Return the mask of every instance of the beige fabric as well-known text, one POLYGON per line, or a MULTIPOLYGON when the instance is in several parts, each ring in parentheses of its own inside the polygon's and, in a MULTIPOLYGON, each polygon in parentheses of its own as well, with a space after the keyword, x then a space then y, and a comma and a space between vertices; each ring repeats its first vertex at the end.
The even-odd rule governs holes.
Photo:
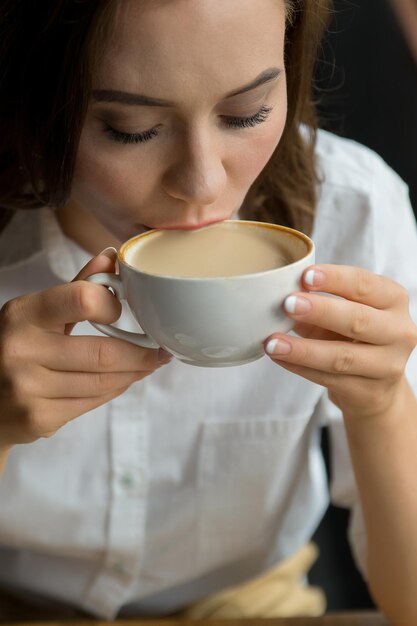
POLYGON ((318 556, 318 549, 316 545, 310 542, 293 555, 261 576, 241 585, 226 590, 193 604, 187 610, 180 612, 179 617, 190 619, 224 619, 288 617, 295 616, 318 616, 324 614, 326 607, 326 600, 323 592, 320 588, 307 585, 303 583, 303 579, 318 556))

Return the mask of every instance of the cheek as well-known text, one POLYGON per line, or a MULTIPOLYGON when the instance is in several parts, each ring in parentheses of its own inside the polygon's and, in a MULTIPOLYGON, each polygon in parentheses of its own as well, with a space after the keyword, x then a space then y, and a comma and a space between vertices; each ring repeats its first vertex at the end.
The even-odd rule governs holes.
POLYGON ((94 213, 115 208, 119 215, 123 213, 128 214, 142 202, 150 192, 152 177, 146 162, 141 162, 141 167, 136 167, 136 159, 122 155, 119 151, 107 150, 94 147, 80 145, 74 176, 72 188, 72 197, 84 208, 94 213))
POLYGON ((246 183, 247 186, 252 184, 267 164, 274 152, 281 138, 285 126, 286 116, 285 110, 265 124, 265 128, 260 129, 260 132, 248 144, 239 156, 236 169, 237 173, 242 184, 246 183))

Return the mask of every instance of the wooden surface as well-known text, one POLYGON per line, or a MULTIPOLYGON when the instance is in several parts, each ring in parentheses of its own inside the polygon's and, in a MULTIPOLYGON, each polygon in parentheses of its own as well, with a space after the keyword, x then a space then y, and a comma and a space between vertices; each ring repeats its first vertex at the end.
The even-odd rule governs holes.
POLYGON ((203 626, 389 626, 388 622, 379 614, 375 612, 356 612, 337 613, 315 618, 245 619, 239 620, 204 620, 192 622, 181 619, 132 619, 118 620, 111 622, 100 620, 96 620, 79 610, 50 601, 46 602, 41 606, 29 601, 29 597, 23 601, 0 589, 0 626, 108 626, 112 624, 116 626, 184 626, 188 625, 203 626))
POLYGON ((189 622, 178 619, 179 620, 118 620, 111 622, 80 619, 65 619, 58 621, 54 620, 38 621, 0 622, 4 626, 49 626, 108 626, 112 624, 116 626, 183 626, 191 624, 198 624, 198 626, 388 626, 388 622, 381 616, 373 612, 356 613, 330 614, 325 616, 316 618, 291 618, 269 619, 225 620, 204 620, 196 622, 189 622))

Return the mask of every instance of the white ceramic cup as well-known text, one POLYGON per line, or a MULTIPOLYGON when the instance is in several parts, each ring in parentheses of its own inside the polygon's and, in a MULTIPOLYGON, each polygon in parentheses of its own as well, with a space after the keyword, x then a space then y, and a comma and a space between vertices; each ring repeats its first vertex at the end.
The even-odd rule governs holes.
POLYGON ((199 278, 155 275, 138 270, 129 264, 130 252, 158 231, 152 230, 125 241, 118 252, 119 274, 103 273, 90 276, 87 280, 111 288, 119 300, 126 299, 133 314, 146 334, 129 332, 109 325, 90 323, 106 335, 126 340, 139 346, 151 348, 163 348, 185 363, 199 366, 218 367, 246 364, 264 356, 264 340, 274 332, 288 332, 294 325, 292 320, 285 315, 282 307, 284 299, 292 292, 301 289, 300 279, 304 270, 314 262, 315 252, 312 240, 298 231, 277 225, 239 220, 222 222, 236 225, 240 228, 268 228, 275 238, 278 246, 283 246, 291 260, 287 265, 262 272, 233 276, 199 278))

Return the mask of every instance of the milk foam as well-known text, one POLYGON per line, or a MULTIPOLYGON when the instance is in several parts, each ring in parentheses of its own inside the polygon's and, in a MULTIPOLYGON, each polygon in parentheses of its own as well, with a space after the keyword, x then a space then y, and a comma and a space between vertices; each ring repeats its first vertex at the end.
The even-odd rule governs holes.
POLYGON ((262 272, 284 266, 293 260, 285 235, 271 228, 239 224, 218 223, 201 229, 189 231, 177 230, 168 230, 151 233, 142 238, 126 252, 126 261, 138 270, 151 274, 181 277, 217 277, 234 276, 262 272))

